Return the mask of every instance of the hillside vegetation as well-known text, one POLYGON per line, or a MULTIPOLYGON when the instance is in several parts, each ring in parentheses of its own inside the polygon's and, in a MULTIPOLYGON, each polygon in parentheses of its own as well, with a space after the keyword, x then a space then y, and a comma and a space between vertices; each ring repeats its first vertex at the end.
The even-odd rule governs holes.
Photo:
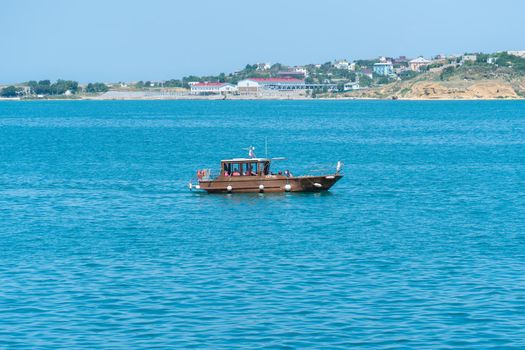
POLYGON ((339 94, 335 93, 325 95, 325 97, 387 98, 414 99, 504 99, 525 98, 525 59, 500 53, 495 64, 485 63, 485 56, 474 62, 467 62, 461 65, 457 64, 451 64, 431 69, 406 80, 400 80, 387 84, 353 92, 339 94))

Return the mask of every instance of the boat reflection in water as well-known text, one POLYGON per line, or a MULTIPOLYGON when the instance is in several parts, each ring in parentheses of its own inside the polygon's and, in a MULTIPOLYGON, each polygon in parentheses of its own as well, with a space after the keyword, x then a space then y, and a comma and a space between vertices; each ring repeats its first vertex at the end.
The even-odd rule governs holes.
POLYGON ((280 172, 276 174, 271 172, 271 166, 272 160, 280 160, 284 158, 257 158, 254 153, 254 147, 249 147, 249 158, 237 158, 222 160, 220 174, 212 178, 210 169, 197 170, 197 183, 189 182, 189 189, 203 190, 209 193, 243 193, 266 192, 314 192, 327 191, 339 180, 344 176, 341 174, 342 166, 342 162, 338 162, 334 173, 319 175, 294 176, 288 171, 280 172))

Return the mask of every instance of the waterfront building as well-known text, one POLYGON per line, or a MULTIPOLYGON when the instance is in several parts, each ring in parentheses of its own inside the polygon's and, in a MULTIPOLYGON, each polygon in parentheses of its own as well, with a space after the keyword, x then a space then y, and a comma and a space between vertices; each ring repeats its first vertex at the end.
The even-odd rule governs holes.
POLYGON ((213 94, 228 93, 232 93, 237 91, 237 87, 233 85, 228 83, 212 82, 195 82, 190 84, 190 90, 191 94, 213 94))
POLYGON ((409 61, 409 66, 410 70, 415 71, 420 71, 421 67, 427 66, 431 64, 431 61, 424 58, 420 56, 420 57, 417 58, 409 61))
POLYGON ((246 79, 242 80, 237 83, 237 88, 240 94, 248 94, 257 93, 262 88, 261 84, 254 79, 256 78, 252 79, 246 79))
POLYGON ((337 85, 332 83, 314 84, 306 84, 303 79, 285 78, 249 78, 239 81, 237 85, 238 92, 242 94, 256 94, 262 92, 273 92, 277 91, 281 92, 307 90, 322 90, 333 91, 337 89, 337 85))
POLYGON ((239 93, 256 93, 262 90, 305 90, 305 82, 303 79, 289 78, 248 78, 238 82, 237 86, 239 93))
POLYGON ((383 76, 388 76, 392 74, 393 72, 393 65, 391 61, 388 61, 384 60, 373 65, 373 72, 378 75, 383 76))

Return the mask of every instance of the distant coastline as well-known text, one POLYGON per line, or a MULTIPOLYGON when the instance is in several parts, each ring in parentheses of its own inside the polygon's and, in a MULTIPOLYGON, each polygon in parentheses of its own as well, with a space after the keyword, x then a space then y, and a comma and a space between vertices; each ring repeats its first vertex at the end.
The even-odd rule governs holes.
POLYGON ((505 98, 484 98, 480 97, 474 98, 449 98, 445 97, 439 98, 391 98, 369 97, 355 97, 351 96, 311 98, 305 97, 282 97, 278 98, 274 97, 234 97, 225 99, 221 98, 199 97, 185 96, 187 97, 165 98, 138 98, 134 97, 128 98, 113 98, 109 99, 97 98, 65 98, 43 99, 26 98, 22 99, 18 98, 0 98, 0 102, 33 102, 38 101, 42 102, 65 101, 368 101, 443 101, 524 101, 525 97, 505 98))
POLYGON ((525 51, 506 51, 488 54, 482 53, 468 53, 461 55, 439 55, 429 58, 419 57, 410 59, 404 56, 350 61, 345 59, 319 64, 310 64, 302 66, 288 66, 277 63, 272 65, 268 63, 247 64, 241 71, 213 76, 192 76, 162 81, 149 81, 106 83, 98 82, 83 84, 69 80, 58 80, 54 83, 49 80, 33 81, 17 84, 0 86, 0 99, 17 100, 212 100, 297 100, 330 99, 461 100, 517 100, 525 98, 525 51))

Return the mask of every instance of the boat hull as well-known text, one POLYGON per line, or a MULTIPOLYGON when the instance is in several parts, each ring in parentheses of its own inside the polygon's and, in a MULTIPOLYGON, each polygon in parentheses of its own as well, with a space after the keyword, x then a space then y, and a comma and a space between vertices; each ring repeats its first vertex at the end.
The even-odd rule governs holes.
POLYGON ((332 175, 312 176, 287 177, 280 175, 256 176, 247 176, 231 177, 220 176, 212 180, 199 180, 200 189, 207 191, 209 193, 257 193, 262 192, 266 193, 277 192, 319 192, 328 190, 338 181, 342 178, 342 175, 336 174, 332 175))

